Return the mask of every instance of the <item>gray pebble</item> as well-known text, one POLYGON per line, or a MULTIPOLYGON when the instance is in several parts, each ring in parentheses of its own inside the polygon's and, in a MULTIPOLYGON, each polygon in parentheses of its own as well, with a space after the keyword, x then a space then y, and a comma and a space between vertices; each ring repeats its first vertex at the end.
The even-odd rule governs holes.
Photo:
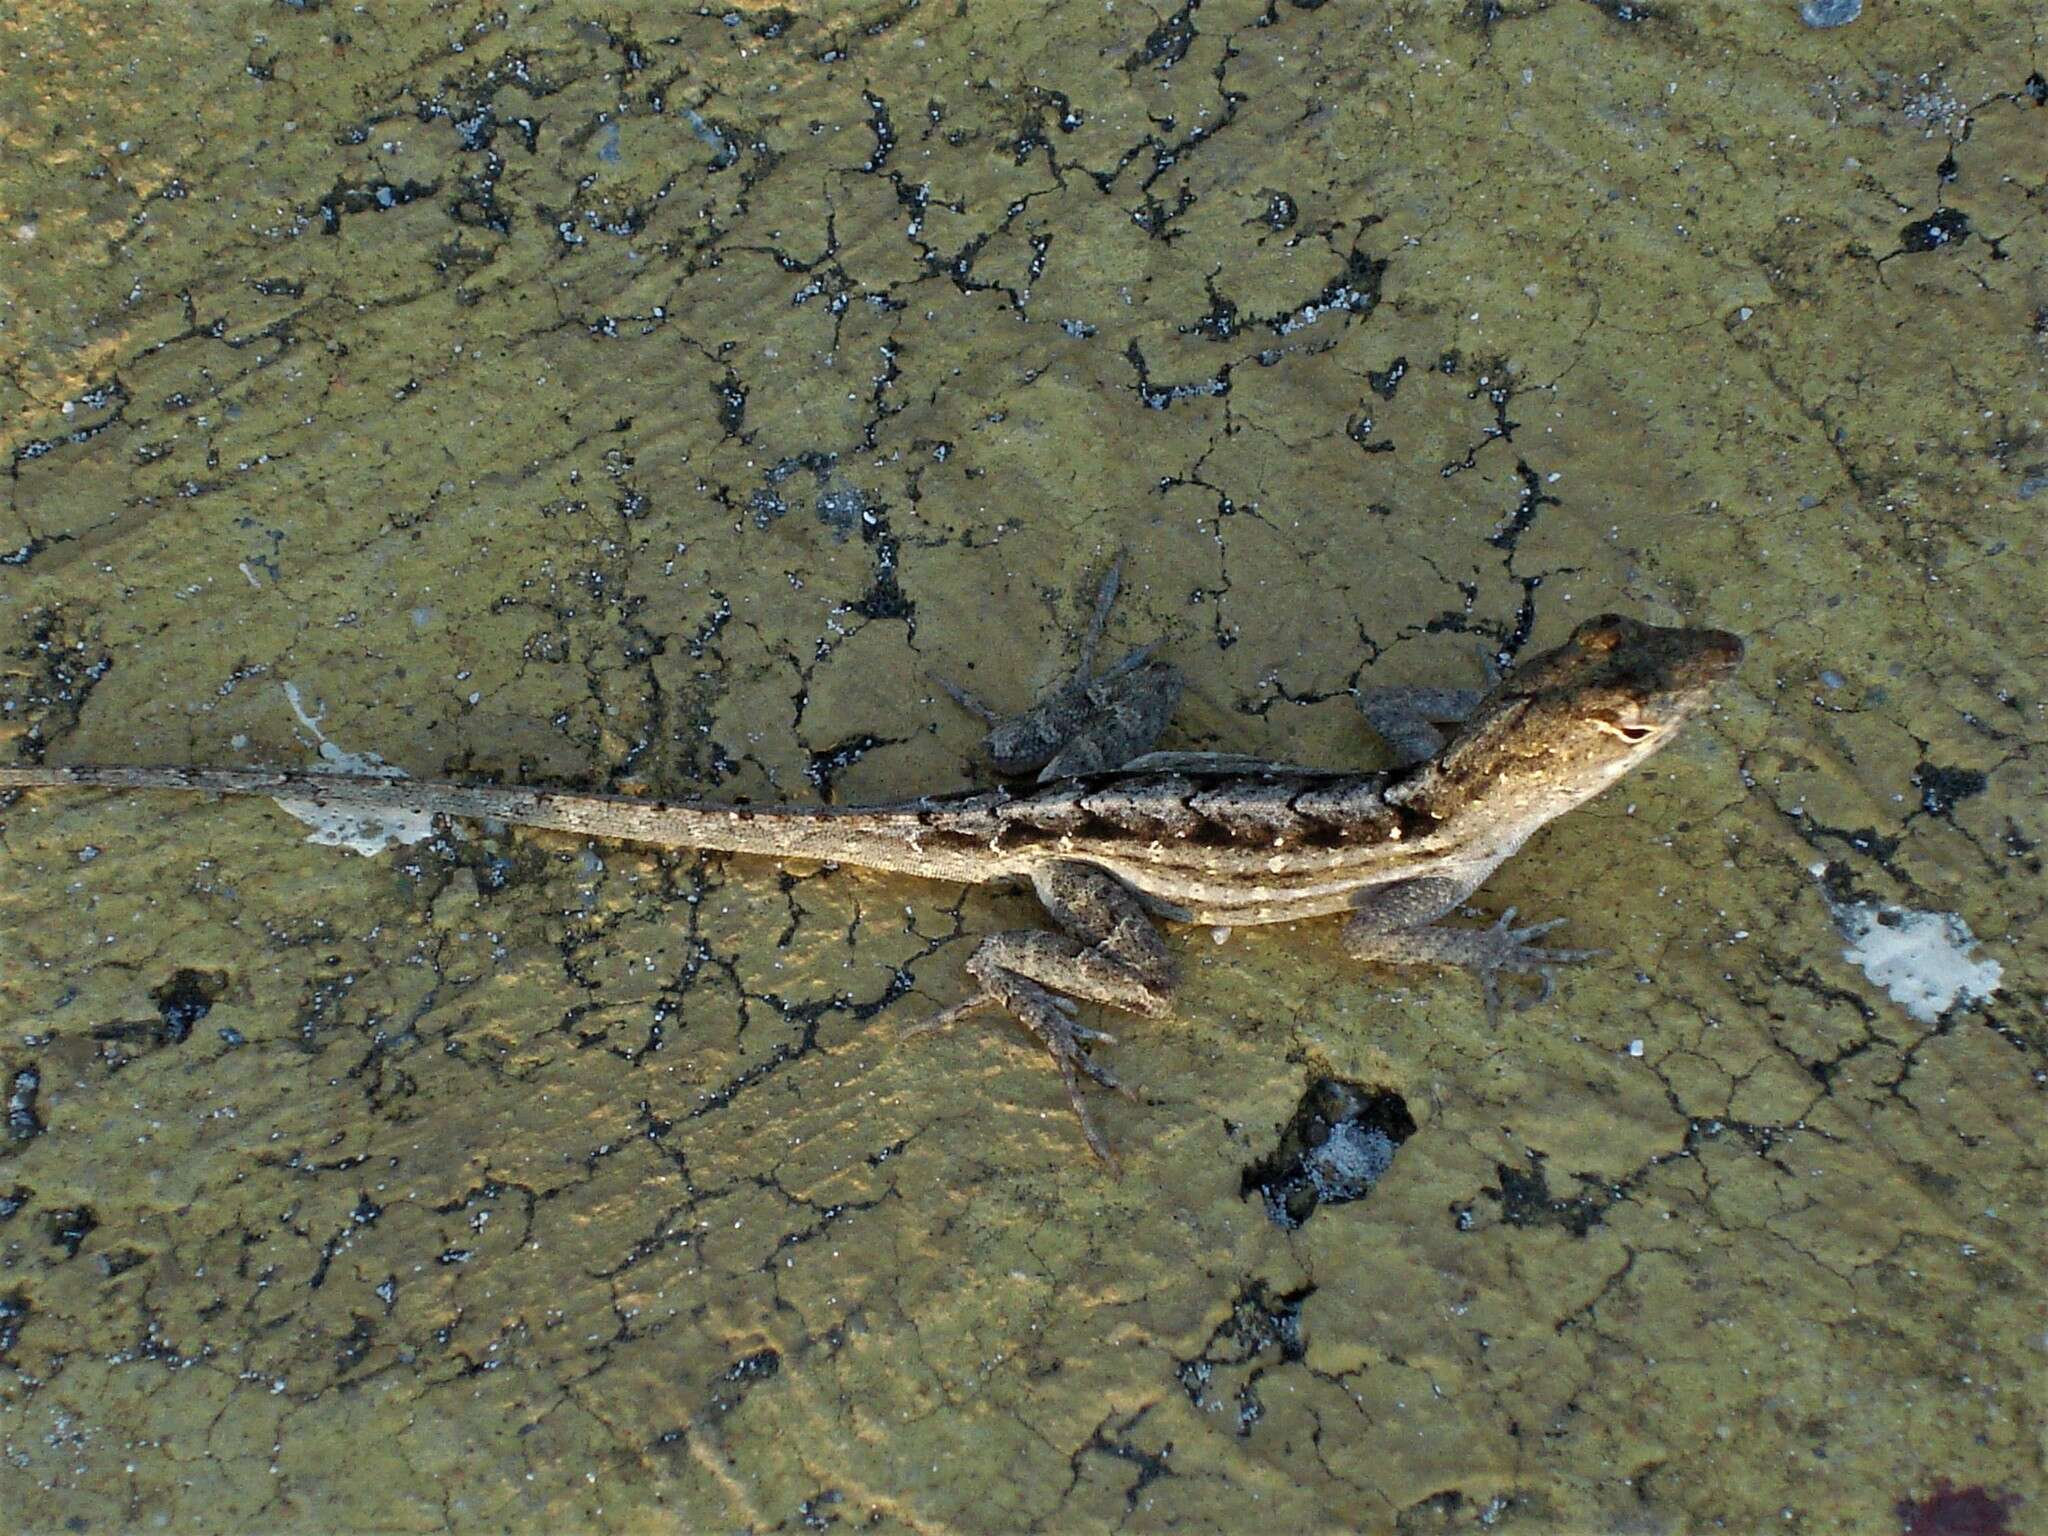
POLYGON ((1863 10, 1862 0, 1802 0, 1800 15, 1803 22, 1811 28, 1822 29, 1844 26, 1856 20, 1863 10))

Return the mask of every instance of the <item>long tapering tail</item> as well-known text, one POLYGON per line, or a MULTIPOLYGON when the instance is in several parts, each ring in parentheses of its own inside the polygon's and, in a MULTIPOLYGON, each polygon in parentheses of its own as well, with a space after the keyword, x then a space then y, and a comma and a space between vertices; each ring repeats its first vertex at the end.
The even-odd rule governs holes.
POLYGON ((270 797, 293 809, 304 807, 322 816, 425 817, 489 820, 621 841, 842 863, 949 878, 984 879, 991 873, 986 861, 948 856, 955 844, 984 835, 978 796, 877 807, 723 805, 609 794, 506 787, 321 770, 218 769, 100 765, 63 767, 0 765, 0 790, 54 788, 197 792, 270 797))

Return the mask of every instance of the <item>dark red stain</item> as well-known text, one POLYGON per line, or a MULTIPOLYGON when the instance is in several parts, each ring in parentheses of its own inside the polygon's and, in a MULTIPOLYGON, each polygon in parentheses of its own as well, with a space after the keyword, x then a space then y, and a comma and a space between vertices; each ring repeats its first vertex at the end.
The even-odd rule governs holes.
POLYGON ((1895 1511, 1902 1523, 1902 1536, 2024 1536, 2007 1524, 2007 1516, 2022 1502, 2018 1496, 1992 1493, 1980 1485, 1957 1489, 1946 1478, 1938 1479, 1931 1494, 1917 1501, 1902 1497, 1895 1505, 1895 1511))

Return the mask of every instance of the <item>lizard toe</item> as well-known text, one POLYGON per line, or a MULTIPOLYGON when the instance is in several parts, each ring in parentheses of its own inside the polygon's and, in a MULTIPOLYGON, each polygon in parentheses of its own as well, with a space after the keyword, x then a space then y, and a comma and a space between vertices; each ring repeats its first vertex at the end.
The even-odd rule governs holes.
POLYGON ((982 990, 923 1019, 904 1028, 899 1038, 908 1039, 936 1032, 948 1027, 974 1012, 999 1004, 1001 1000, 987 990, 982 990))

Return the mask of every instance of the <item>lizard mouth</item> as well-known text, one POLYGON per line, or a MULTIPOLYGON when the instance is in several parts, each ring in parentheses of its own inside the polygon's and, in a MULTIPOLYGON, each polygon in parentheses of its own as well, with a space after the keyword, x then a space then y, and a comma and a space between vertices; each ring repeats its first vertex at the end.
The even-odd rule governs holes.
POLYGON ((1727 631, 1708 629, 1678 631, 1691 637, 1696 653, 1696 664, 1707 681, 1719 682, 1728 679, 1737 669, 1745 656, 1745 645, 1741 638, 1727 631))
POLYGON ((1681 719, 1698 712, 1712 693, 1736 673, 1745 655, 1744 641, 1732 633, 1711 629, 1679 629, 1664 632, 1672 637, 1674 654, 1665 667, 1663 698, 1667 712, 1681 719))

